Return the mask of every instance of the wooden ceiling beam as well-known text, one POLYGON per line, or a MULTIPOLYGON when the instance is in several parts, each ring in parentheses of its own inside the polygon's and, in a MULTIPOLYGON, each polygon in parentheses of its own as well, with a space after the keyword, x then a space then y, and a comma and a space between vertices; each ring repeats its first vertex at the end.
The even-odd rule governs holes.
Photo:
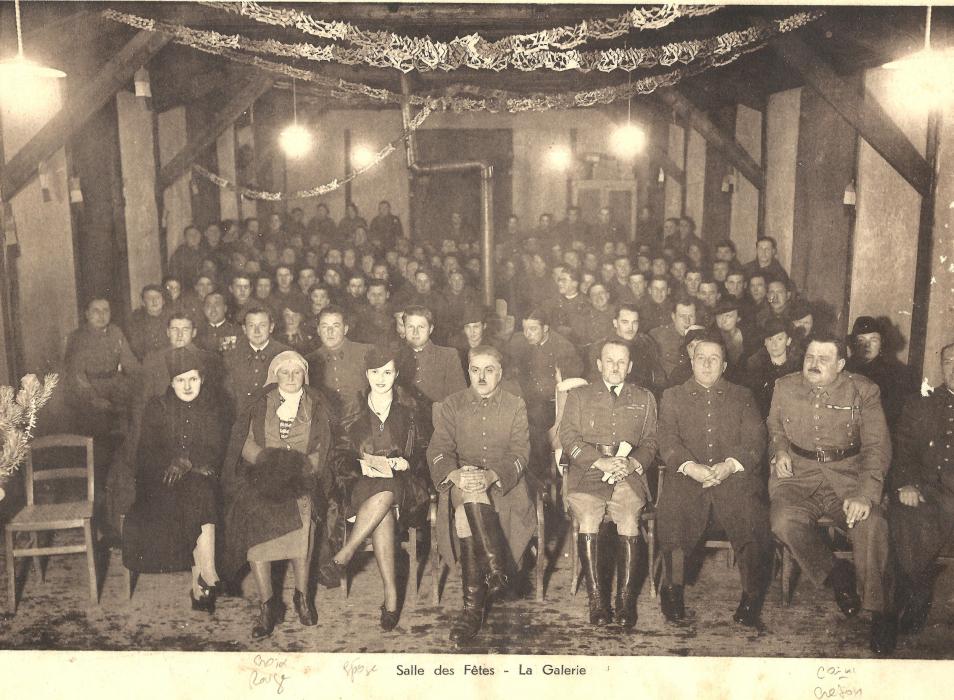
POLYGON ((0 201, 10 201, 34 176, 41 162, 49 158, 71 138, 74 133, 83 126, 90 117, 112 99, 118 90, 131 80, 136 70, 145 64, 169 41, 166 37, 145 31, 139 32, 94 75, 87 78, 79 76, 71 77, 79 87, 71 98, 5 165, 0 176, 0 201))
POLYGON ((663 88, 656 91, 655 95, 677 115, 688 122, 690 126, 702 135, 706 141, 718 149, 737 170, 759 190, 764 189, 764 173, 762 169, 732 135, 727 134, 680 92, 673 88, 663 88))
POLYGON ((244 86, 233 95, 229 102, 216 112, 215 117, 201 132, 190 138, 186 144, 160 171, 157 185, 161 192, 189 170, 202 151, 214 144, 220 135, 240 117, 261 96, 271 88, 274 83, 274 76, 256 69, 241 71, 244 76, 244 86))
POLYGON ((801 75, 807 85, 816 91, 840 115, 923 197, 930 192, 932 174, 930 165, 872 94, 866 91, 860 94, 837 75, 833 68, 807 46, 800 37, 792 34, 773 40, 769 45, 787 64, 801 75))

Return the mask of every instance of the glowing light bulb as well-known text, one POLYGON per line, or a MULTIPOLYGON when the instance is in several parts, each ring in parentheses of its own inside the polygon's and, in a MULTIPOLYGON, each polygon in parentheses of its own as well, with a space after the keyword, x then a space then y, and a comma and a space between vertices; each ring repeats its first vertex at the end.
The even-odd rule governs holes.
POLYGON ((547 150, 546 158, 549 165, 553 170, 561 172, 568 170, 571 166, 573 161, 573 157, 570 149, 564 146, 552 146, 547 150))
POLYGON ((4 79, 27 80, 32 80, 38 78, 66 78, 66 73, 57 69, 44 66, 36 63, 25 58, 21 53, 12 58, 0 61, 0 74, 4 79))
POLYGON ((610 137, 610 150, 619 158, 625 160, 630 160, 634 158, 644 149, 646 140, 645 132, 639 127, 633 124, 627 124, 618 126, 610 137))
POLYGON ((371 148, 363 145, 359 145, 353 149, 351 159, 353 167, 357 169, 362 169, 368 166, 373 162, 375 155, 371 148))
POLYGON ((296 123, 285 128, 281 133, 279 139, 280 144, 286 155, 292 158, 299 158, 304 156, 312 149, 313 143, 313 138, 310 132, 304 127, 296 123))

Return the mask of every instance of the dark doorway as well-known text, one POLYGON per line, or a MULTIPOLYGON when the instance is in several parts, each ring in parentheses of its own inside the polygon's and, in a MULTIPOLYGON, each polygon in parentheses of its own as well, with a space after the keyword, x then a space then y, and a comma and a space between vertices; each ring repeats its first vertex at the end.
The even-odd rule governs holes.
MULTIPOLYGON (((512 186, 511 169, 513 157, 512 131, 508 129, 472 129, 466 130, 444 129, 418 130, 419 159, 423 163, 481 160, 489 161, 493 166, 494 224, 496 232, 506 231, 506 222, 512 208, 512 186)), ((456 211, 462 215, 464 229, 472 232, 476 241, 481 224, 480 180, 478 172, 440 174, 414 177, 411 194, 411 207, 412 237, 438 243, 450 228, 451 214, 456 211)))

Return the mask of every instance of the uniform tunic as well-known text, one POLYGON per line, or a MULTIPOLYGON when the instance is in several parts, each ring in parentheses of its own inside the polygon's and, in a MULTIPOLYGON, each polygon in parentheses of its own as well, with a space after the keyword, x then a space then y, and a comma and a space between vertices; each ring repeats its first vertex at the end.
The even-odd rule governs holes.
POLYGON ((253 402, 257 393, 263 388, 270 362, 279 354, 289 348, 274 340, 270 340, 262 350, 255 351, 244 336, 237 346, 224 353, 223 359, 226 373, 225 382, 225 391, 234 404, 234 415, 241 415, 253 402))
POLYGON ((77 418, 95 434, 106 432, 116 427, 114 418, 92 407, 91 402, 95 399, 104 399, 110 402, 114 409, 121 410, 130 404, 134 391, 133 377, 138 374, 140 366, 123 333, 117 326, 110 324, 105 329, 99 330, 86 325, 73 332, 68 339, 65 356, 66 372, 65 388, 67 401, 77 413, 77 418))
POLYGON ((896 553, 903 572, 914 579, 925 577, 937 556, 947 547, 954 532, 954 394, 945 384, 925 397, 914 397, 905 404, 898 426, 896 439, 897 455, 891 473, 892 498, 890 523, 896 553), (898 501, 897 489, 906 486, 915 486, 926 501, 915 507, 905 506, 898 501))
MULTIPOLYGON (((625 383, 620 386, 618 397, 610 392, 603 380, 569 391, 559 430, 560 441, 565 453, 570 456, 570 467, 567 476, 569 493, 582 492, 609 499, 615 487, 602 480, 603 471, 593 468, 593 463, 602 456, 598 446, 617 446, 624 440, 634 447, 629 456, 637 460, 646 470, 653 464, 658 446, 656 438, 657 406, 652 393, 644 388, 625 383)), ((636 494, 642 497, 644 502, 651 500, 645 474, 634 473, 625 478, 636 494)))
POLYGON ((129 325, 128 331, 129 344, 136 357, 141 361, 151 352, 168 347, 170 343, 167 333, 167 325, 169 314, 164 312, 157 316, 151 316, 141 307, 133 312, 129 325))
POLYGON ((685 336, 679 334, 671 322, 665 325, 657 327, 650 331, 650 336, 656 343, 659 349, 659 360, 671 386, 673 382, 673 375, 680 366, 684 369, 689 365, 689 360, 685 350, 685 336))
POLYGON ((450 540, 448 493, 452 484, 445 478, 460 466, 471 466, 494 471, 499 480, 487 491, 499 517, 515 560, 519 561, 535 528, 535 517, 524 477, 529 457, 529 433, 526 409, 523 400, 499 387, 490 398, 482 398, 472 389, 463 389, 448 396, 435 412, 434 431, 426 452, 432 481, 441 496, 438 521, 441 528, 439 546, 442 556, 453 558, 450 540))
POLYGON ((453 393, 467 388, 457 352, 454 348, 440 346, 428 341, 421 350, 415 350, 406 345, 401 349, 399 360, 400 374, 398 380, 401 386, 407 389, 415 399, 422 398, 428 403, 441 401, 453 393))
POLYGON ((203 319, 197 326, 197 333, 194 343, 202 349, 211 352, 223 353, 237 346, 240 339, 244 340, 242 329, 237 325, 228 320, 224 320, 216 327, 203 319))
POLYGON ((777 381, 768 420, 771 456, 783 449, 791 455, 793 476, 781 479, 772 474, 769 480, 772 531, 789 548, 805 574, 817 585, 823 585, 833 566, 832 552, 813 523, 824 514, 847 529, 842 503, 848 498, 864 498, 872 505, 869 516, 848 530, 862 603, 864 609, 880 612, 893 603, 893 567, 889 560, 888 527, 885 513, 880 504, 891 455, 891 446, 877 385, 862 376, 842 371, 830 386, 814 387, 800 374, 791 374, 777 381), (792 446, 808 451, 819 449, 860 450, 859 454, 836 461, 824 463, 795 454, 792 446))

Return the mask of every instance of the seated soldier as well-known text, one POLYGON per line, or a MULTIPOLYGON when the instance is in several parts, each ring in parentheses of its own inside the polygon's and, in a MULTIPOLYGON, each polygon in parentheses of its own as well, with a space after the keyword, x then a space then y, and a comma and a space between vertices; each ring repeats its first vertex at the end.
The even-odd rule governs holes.
POLYGON ((657 525, 664 566, 660 596, 663 613, 669 621, 683 620, 684 552, 693 550, 703 538, 711 517, 725 531, 737 558, 742 585, 742 597, 733 618, 738 624, 757 627, 766 580, 766 565, 771 546, 767 510, 760 497, 762 464, 766 443, 765 428, 751 391, 724 380, 725 352, 720 333, 712 332, 696 344, 692 356, 693 378, 683 384, 667 389, 662 398, 658 437, 661 458, 668 468, 657 508, 657 525))
MULTIPOLYGON (((488 600, 508 588, 513 562, 521 558, 535 527, 534 509, 523 478, 529 454, 529 436, 526 410, 523 400, 499 386, 502 376, 502 357, 495 348, 482 346, 471 350, 468 371, 472 386, 452 394, 442 401, 427 452, 433 484, 442 495, 442 511, 447 512, 447 499, 443 494, 449 491, 450 506, 453 510, 454 530, 459 540, 464 609, 450 631, 451 640, 460 643, 474 638, 481 628, 488 600)), ((453 557, 449 533, 442 532, 438 546, 444 556, 453 557)), ((439 522, 449 522, 448 518, 439 515, 439 522)))
POLYGON ((567 480, 569 508, 579 524, 578 549, 589 596, 589 617, 591 624, 600 625, 612 621, 610 581, 615 553, 617 577, 616 618, 624 628, 632 628, 636 622, 636 580, 639 558, 638 536, 640 512, 650 497, 644 470, 652 464, 656 454, 656 403, 651 391, 625 382, 632 366, 628 344, 621 340, 607 340, 602 343, 597 366, 601 374, 600 381, 573 390, 569 393, 559 429, 560 441, 570 460, 567 480), (616 524, 618 543, 616 552, 600 547, 599 528, 606 514, 616 524))

